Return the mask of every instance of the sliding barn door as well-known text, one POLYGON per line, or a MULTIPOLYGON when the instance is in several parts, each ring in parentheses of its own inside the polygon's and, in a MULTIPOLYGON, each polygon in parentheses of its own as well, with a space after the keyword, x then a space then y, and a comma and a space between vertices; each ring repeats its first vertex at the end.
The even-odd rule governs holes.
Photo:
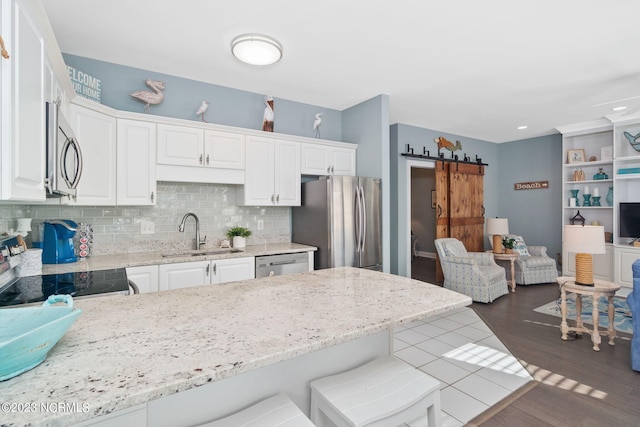
MULTIPOLYGON (((435 174, 436 178, 436 238, 452 237, 461 241, 469 252, 482 252, 484 247, 483 243, 484 229, 483 182, 484 166, 469 164, 457 164, 453 162, 436 162, 435 174)), ((439 259, 436 263, 436 282, 441 283, 444 279, 439 259)))
POLYGON ((484 229, 483 183, 484 167, 479 165, 450 163, 449 172, 449 236, 462 241, 468 252, 482 252, 484 247, 483 243, 484 229))

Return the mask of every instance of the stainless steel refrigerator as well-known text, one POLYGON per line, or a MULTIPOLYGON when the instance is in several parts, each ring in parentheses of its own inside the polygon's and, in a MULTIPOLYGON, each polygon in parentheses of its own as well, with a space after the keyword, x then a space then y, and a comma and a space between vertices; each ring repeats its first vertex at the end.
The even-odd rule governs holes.
POLYGON ((350 266, 382 271, 381 179, 346 176, 327 176, 315 181, 302 183, 302 206, 292 208, 292 242, 319 247, 314 256, 315 269, 320 269, 344 266, 350 266))

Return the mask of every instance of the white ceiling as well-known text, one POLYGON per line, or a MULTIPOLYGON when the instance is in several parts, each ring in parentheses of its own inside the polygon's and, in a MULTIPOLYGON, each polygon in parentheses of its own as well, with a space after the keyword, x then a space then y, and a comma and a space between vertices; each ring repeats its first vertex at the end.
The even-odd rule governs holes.
POLYGON ((640 109, 640 23, 640 0, 482 0, 328 0, 312 2, 301 0, 218 0, 43 0, 62 52, 197 80, 339 110, 381 94, 390 96, 390 121, 495 142, 518 140, 555 133, 554 127, 602 118, 617 104, 640 109), (262 68, 239 63, 230 53, 231 39, 243 33, 262 33, 274 37, 283 45, 284 57, 278 64, 262 68), (515 130, 519 125, 528 125, 527 130, 515 130))

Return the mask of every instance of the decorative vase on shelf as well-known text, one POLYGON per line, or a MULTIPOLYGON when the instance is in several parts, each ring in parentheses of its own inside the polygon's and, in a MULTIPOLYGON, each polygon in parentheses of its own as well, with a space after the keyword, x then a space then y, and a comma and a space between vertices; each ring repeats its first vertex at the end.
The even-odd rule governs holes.
POLYGON ((593 199, 592 204, 592 206, 601 206, 600 201, 601 196, 593 196, 592 199, 593 199))
POLYGON ((611 206, 613 206, 613 187, 609 187, 608 192, 606 196, 606 200, 608 205, 611 206))
POLYGON ((583 206, 591 206, 591 202, 590 201, 591 195, 589 194, 583 194, 584 201, 583 202, 583 206))

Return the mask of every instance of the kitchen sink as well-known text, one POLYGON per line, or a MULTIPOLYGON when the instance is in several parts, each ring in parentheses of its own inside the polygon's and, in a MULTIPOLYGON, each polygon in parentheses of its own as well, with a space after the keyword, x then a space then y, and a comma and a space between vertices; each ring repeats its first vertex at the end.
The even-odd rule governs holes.
POLYGON ((162 254, 163 258, 188 257, 202 256, 213 255, 219 255, 233 253, 244 252, 240 249, 234 248, 222 248, 220 249, 202 250, 179 253, 162 254))

